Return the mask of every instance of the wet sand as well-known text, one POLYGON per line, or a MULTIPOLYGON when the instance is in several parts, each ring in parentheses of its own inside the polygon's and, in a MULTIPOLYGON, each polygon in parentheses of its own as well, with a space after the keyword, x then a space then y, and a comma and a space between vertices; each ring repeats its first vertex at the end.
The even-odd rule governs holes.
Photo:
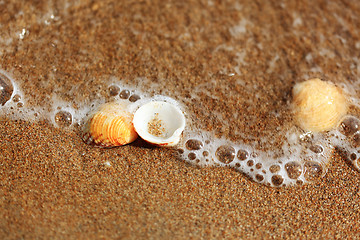
MULTIPOLYGON (((293 124, 288 105, 292 85, 308 76, 317 76, 339 83, 345 80, 356 85, 360 75, 355 59, 359 59, 360 37, 358 27, 360 23, 360 4, 355 1, 328 2, 324 1, 292 1, 282 4, 277 1, 244 1, 238 4, 234 0, 223 3, 208 1, 165 2, 161 1, 125 2, 117 3, 109 1, 70 3, 32 2, 20 3, 12 1, 0 7, 1 51, 0 68, 10 74, 21 87, 27 106, 42 106, 48 111, 54 94, 76 107, 107 96, 109 79, 114 77, 122 83, 156 94, 164 94, 180 100, 197 122, 193 124, 233 141, 248 141, 270 135, 279 127, 288 127, 293 124), (278 113, 281 117, 273 117, 272 112, 278 113)), ((15 120, 2 116, 0 126, 0 239, 7 239, 206 239, 233 238, 256 239, 356 239, 360 237, 359 186, 360 173, 347 163, 339 151, 335 151, 327 176, 308 185, 284 188, 270 188, 251 181, 244 175, 232 169, 220 168, 197 168, 186 163, 178 158, 174 149, 155 148, 144 144, 141 140, 123 147, 108 149, 95 148, 82 143, 78 128, 56 128, 48 121, 15 120)))

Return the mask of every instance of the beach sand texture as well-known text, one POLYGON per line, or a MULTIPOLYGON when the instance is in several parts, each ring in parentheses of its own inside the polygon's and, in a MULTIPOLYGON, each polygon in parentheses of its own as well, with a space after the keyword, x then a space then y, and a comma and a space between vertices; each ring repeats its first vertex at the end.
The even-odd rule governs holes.
MULTIPOLYGON (((8 0, 0 3, 0 71, 11 79, 21 94, 22 107, 15 103, 13 108, 0 107, 0 239, 356 239, 360 238, 359 186, 360 173, 347 162, 342 151, 335 149, 326 176, 302 186, 273 188, 251 181, 247 176, 231 168, 212 167, 202 168, 194 166, 179 158, 176 149, 152 147, 139 139, 130 145, 105 150, 87 145, 81 140, 81 128, 75 122, 69 127, 58 127, 52 120, 57 108, 72 108, 74 116, 93 104, 113 100, 109 96, 109 85, 115 84, 139 94, 166 95, 180 102, 186 110, 190 127, 212 133, 215 137, 243 143, 256 142, 258 147, 267 151, 276 151, 286 139, 278 132, 292 127, 294 122, 289 106, 291 99, 291 90, 295 83, 315 76, 342 86, 351 86, 354 96, 360 92, 360 2, 348 0, 338 1, 235 1, 160 1, 24 1, 8 0)), ((360 117, 358 106, 351 106, 349 112, 360 117)))

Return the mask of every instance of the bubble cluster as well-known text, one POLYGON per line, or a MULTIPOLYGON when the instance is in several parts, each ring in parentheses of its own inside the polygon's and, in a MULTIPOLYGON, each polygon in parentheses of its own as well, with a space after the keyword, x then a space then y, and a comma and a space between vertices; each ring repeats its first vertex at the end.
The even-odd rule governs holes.
POLYGON ((25 101, 22 96, 23 96, 16 83, 10 76, 9 74, 1 70, 0 71, 0 115, 7 115, 11 119, 26 119, 30 117, 30 120, 35 113, 35 110, 32 108, 24 108, 25 104, 25 101))
POLYGON ((360 171, 360 119, 354 116, 349 115, 345 117, 344 117, 338 127, 338 132, 343 136, 339 139, 336 139, 339 146, 347 155, 347 157, 350 163, 359 171, 360 171))
POLYGON ((229 167, 245 174, 257 182, 270 186, 277 187, 291 185, 298 185, 307 182, 315 181, 325 175, 333 149, 332 145, 328 142, 329 137, 322 134, 305 133, 301 129, 294 127, 286 132, 287 140, 284 144, 281 150, 281 155, 278 150, 268 151, 255 150, 255 147, 248 144, 236 144, 226 140, 213 137, 213 134, 203 132, 197 133, 188 131, 185 135, 185 139, 179 147, 181 156, 187 161, 193 164, 201 166, 220 166, 229 167))
POLYGON ((135 90, 131 87, 127 87, 117 83, 113 83, 108 86, 108 95, 106 99, 98 99, 90 103, 74 103, 65 101, 56 94, 54 93, 50 98, 50 102, 46 102, 51 106, 27 106, 26 96, 25 98, 22 92, 14 79, 10 77, 8 73, 0 70, 0 102, 1 110, 0 115, 9 117, 11 119, 20 119, 32 121, 36 121, 41 119, 50 121, 55 127, 72 129, 72 127, 80 125, 85 117, 98 106, 106 101, 116 101, 124 98, 130 102, 135 102, 145 97, 145 95, 135 90))
POLYGON ((125 87, 120 87, 122 86, 115 84, 113 84, 108 87, 108 92, 109 96, 114 98, 115 100, 118 99, 126 99, 130 101, 131 102, 135 102, 141 99, 141 95, 143 95, 144 94, 135 93, 135 91, 134 90, 130 90, 125 87))

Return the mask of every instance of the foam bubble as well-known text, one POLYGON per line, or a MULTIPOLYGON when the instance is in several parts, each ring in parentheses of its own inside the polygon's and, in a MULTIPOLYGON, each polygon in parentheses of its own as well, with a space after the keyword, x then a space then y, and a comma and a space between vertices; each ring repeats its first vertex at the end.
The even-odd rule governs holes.
POLYGON ((54 117, 55 123, 60 127, 69 127, 72 123, 72 114, 70 112, 61 110, 57 112, 54 117))
POLYGON ((136 94, 134 94, 130 96, 129 99, 130 102, 135 102, 139 100, 140 99, 142 98, 138 95, 136 94))
POLYGON ((119 87, 116 85, 111 85, 111 87, 110 85, 108 89, 109 91, 109 95, 113 97, 118 95, 120 92, 120 87, 119 87))
POLYGON ((360 120, 357 116, 348 115, 342 120, 337 129, 333 131, 334 133, 331 139, 332 142, 346 154, 348 161, 352 164, 354 168, 360 171, 360 159, 359 161, 360 155, 360 120))
POLYGON ((12 78, 10 73, 0 70, 0 83, 1 93, 0 100, 1 98, 0 115, 2 116, 6 116, 10 119, 18 119, 27 120, 31 121, 40 119, 41 113, 43 109, 42 107, 31 107, 27 105, 27 100, 23 96, 23 94, 19 87, 18 83, 12 78))
POLYGON ((130 91, 125 89, 126 90, 123 90, 121 91, 119 96, 120 96, 121 99, 128 99, 130 95, 130 91))

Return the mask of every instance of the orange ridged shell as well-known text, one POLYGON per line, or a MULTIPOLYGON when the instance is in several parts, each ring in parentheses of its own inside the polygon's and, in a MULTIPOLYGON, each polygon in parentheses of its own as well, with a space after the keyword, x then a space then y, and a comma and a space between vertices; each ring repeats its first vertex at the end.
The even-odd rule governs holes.
POLYGON ((126 103, 118 102, 114 102, 110 103, 107 103, 101 106, 95 113, 91 114, 85 124, 83 129, 84 133, 82 137, 85 143, 90 144, 94 144, 98 146, 105 147, 112 147, 124 145, 133 142, 138 136, 135 130, 132 121, 134 115, 126 110, 126 103))
POLYGON ((317 78, 315 78, 296 84, 293 89, 293 107, 295 119, 300 127, 305 131, 320 132, 330 130, 337 126, 342 117, 347 114, 348 108, 348 101, 340 89, 330 82, 323 81, 317 78))

